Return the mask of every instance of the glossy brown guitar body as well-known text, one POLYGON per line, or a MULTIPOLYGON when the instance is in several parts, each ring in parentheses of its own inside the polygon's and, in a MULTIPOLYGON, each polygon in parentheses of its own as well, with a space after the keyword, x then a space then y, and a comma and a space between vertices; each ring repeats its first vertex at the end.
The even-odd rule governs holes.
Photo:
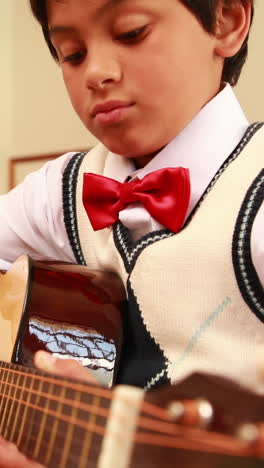
MULTIPOLYGON (((5 320, 9 324, 11 336, 4 352, 8 349, 11 362, 33 367, 33 356, 38 349, 46 350, 61 358, 75 358, 93 371, 102 383, 111 385, 114 381, 118 363, 122 341, 121 315, 124 304, 124 292, 119 279, 113 274, 89 270, 83 266, 60 264, 51 264, 36 262, 25 255, 17 260, 9 272, 1 277, 0 290, 1 299, 0 308, 0 325, 2 329, 5 320)), ((2 355, 0 350, 0 359, 7 358, 2 355)))
POLYGON ((123 288, 118 279, 110 274, 103 274, 80 267, 41 264, 23 256, 16 262, 9 272, 0 277, 0 325, 1 329, 0 370, 0 433, 6 438, 14 442, 24 453, 49 467, 86 468, 170 468, 261 468, 264 463, 264 398, 223 379, 199 374, 191 376, 176 386, 152 391, 146 394, 138 388, 118 386, 111 390, 107 388, 115 381, 122 342, 121 323, 125 305, 123 288), (92 370, 105 386, 97 386, 46 375, 32 368, 34 352, 39 349, 45 349, 61 357, 73 357, 92 370), (206 426, 202 427, 198 414, 199 401, 203 397, 212 409, 212 416, 206 426), (255 435, 249 441, 237 436, 238 430, 249 425, 255 435), (170 409, 175 402, 183 407, 182 415, 176 418, 170 409))

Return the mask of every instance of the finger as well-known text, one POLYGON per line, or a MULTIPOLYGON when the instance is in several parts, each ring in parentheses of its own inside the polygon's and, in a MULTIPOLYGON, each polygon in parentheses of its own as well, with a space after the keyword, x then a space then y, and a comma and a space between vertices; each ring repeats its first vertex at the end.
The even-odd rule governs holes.
POLYGON ((45 468, 44 466, 37 463, 29 459, 21 453, 13 443, 8 442, 0 436, 0 468, 45 468))
POLYGON ((35 355, 34 361, 36 366, 41 370, 48 372, 53 373, 59 376, 77 379, 78 380, 82 380, 91 383, 96 383, 95 377, 85 368, 77 361, 72 359, 63 359, 57 358, 51 354, 44 351, 38 351, 35 355))

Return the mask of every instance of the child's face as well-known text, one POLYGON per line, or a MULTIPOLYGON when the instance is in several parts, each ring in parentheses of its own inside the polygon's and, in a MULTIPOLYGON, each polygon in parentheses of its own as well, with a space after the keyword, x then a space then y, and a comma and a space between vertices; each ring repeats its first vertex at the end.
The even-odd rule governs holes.
POLYGON ((138 164, 142 165, 179 133, 195 115, 219 90, 223 61, 215 52, 215 36, 207 34, 192 13, 178 0, 47 0, 49 24, 51 31, 51 38, 59 57, 65 83, 74 108, 86 127, 112 152, 138 159, 138 164), (110 107, 105 109, 94 115, 95 105, 109 103, 110 107), (120 101, 122 108, 114 110, 112 108, 120 105, 112 101, 120 101))

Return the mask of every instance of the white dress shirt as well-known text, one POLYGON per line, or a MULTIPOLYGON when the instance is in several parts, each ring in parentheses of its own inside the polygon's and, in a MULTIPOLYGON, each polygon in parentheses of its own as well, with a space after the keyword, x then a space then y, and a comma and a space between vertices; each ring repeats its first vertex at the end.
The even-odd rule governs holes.
MULTIPOLYGON (((142 178, 153 171, 166 167, 175 167, 180 166, 189 168, 191 181, 191 197, 188 211, 186 217, 190 214, 217 171, 241 140, 248 127, 248 122, 241 108, 231 87, 227 84, 222 91, 203 108, 182 132, 178 135, 143 168, 136 171, 132 160, 110 153, 105 166, 104 175, 123 182, 128 176, 142 178)), ((63 219, 63 210, 61 188, 61 181, 64 170, 73 153, 69 153, 54 161, 49 162, 39 170, 29 175, 24 182, 7 194, 0 197, 0 258, 8 262, 13 262, 21 253, 26 253, 39 260, 58 260, 70 262, 76 262, 67 235, 63 219)), ((138 203, 133 203, 120 213, 120 220, 129 230, 134 240, 147 233, 163 227, 138 203)), ((253 225, 251 242, 253 262, 263 286, 264 286, 264 242, 263 238, 264 222, 264 205, 263 203, 253 225)), ((0 268, 5 266, 0 261, 0 268)))

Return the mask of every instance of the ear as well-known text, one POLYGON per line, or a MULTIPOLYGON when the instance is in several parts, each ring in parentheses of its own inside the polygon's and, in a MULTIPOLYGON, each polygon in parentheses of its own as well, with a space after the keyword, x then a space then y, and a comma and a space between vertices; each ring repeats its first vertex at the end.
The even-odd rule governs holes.
POLYGON ((214 34, 216 39, 215 54, 220 57, 225 58, 234 56, 241 48, 250 30, 252 10, 250 0, 231 0, 230 4, 227 4, 226 0, 219 0, 217 11, 216 20, 215 32, 214 34))

